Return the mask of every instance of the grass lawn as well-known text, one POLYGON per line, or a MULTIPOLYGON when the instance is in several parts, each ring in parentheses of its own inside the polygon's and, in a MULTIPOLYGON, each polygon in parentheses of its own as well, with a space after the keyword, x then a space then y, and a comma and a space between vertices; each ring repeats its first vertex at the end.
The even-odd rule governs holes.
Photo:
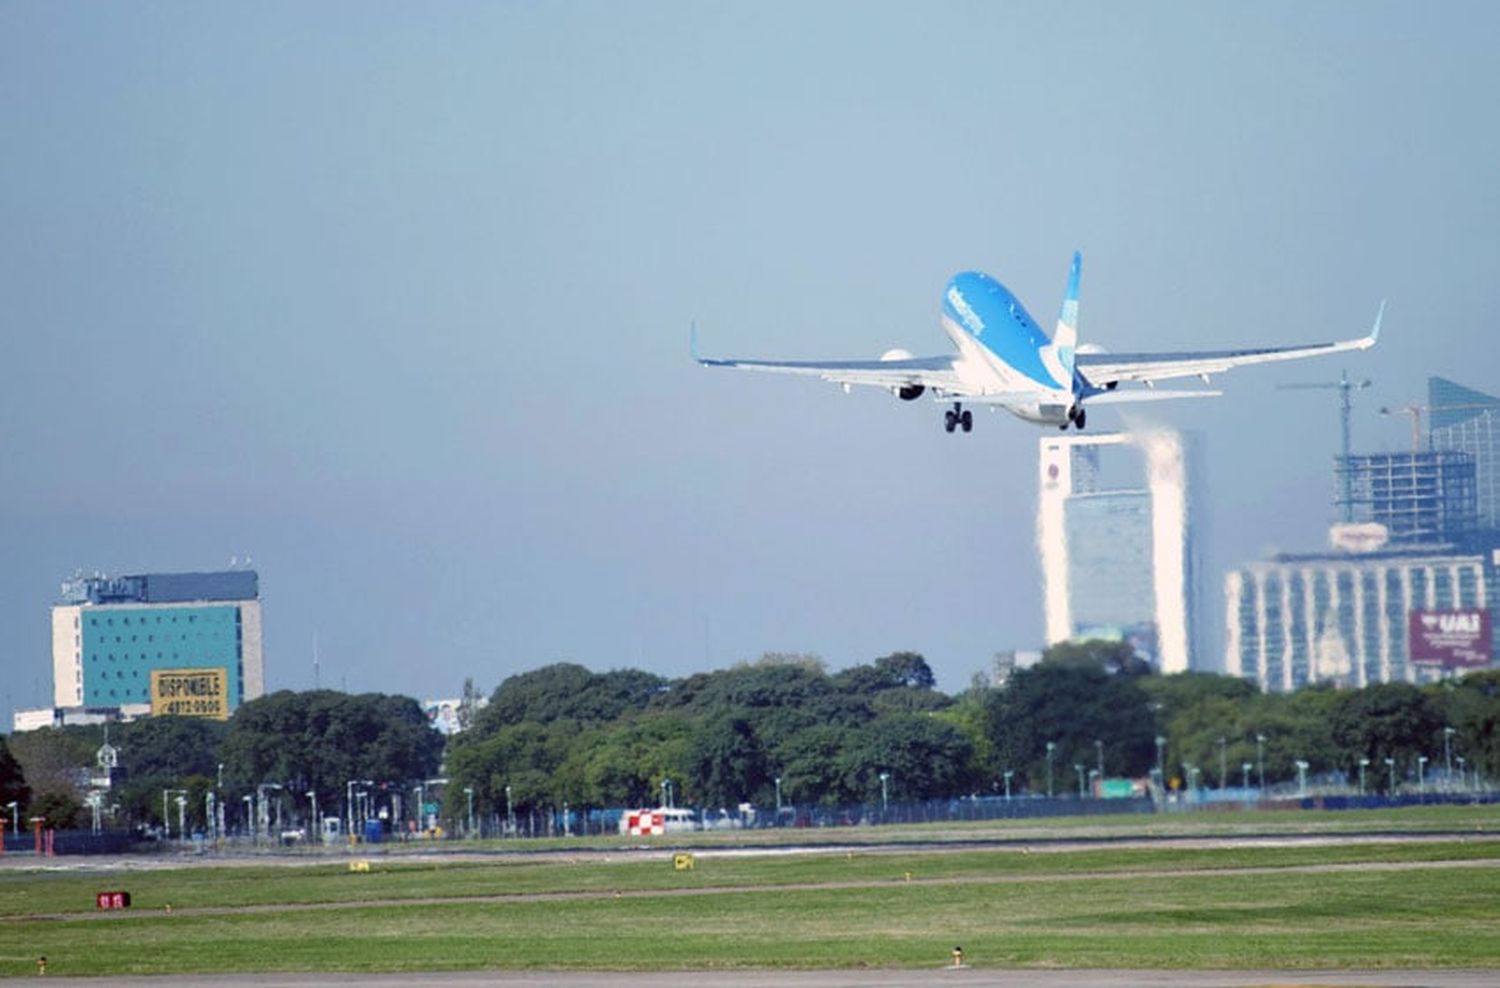
POLYGON ((728 857, 701 854, 693 871, 675 871, 664 854, 646 858, 507 861, 371 859, 372 872, 358 875, 339 865, 192 868, 124 873, 0 872, 0 976, 33 974, 40 953, 54 974, 437 970, 459 968, 687 969, 765 967, 937 967, 959 943, 975 966, 1181 967, 1185 968, 1500 967, 1500 839, 1480 836, 1461 842, 1310 847, 1110 848, 1028 854, 1013 848, 728 857), (136 905, 125 914, 95 914, 92 894, 107 888, 129 889, 136 905))

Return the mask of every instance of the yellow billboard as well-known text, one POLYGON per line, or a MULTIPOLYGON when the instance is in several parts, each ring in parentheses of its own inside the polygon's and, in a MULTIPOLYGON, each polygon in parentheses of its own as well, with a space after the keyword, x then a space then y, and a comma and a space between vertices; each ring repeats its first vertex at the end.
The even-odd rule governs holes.
POLYGON ((151 706, 153 716, 171 715, 205 717, 226 720, 229 715, 226 668, 206 668, 153 670, 151 674, 151 706))

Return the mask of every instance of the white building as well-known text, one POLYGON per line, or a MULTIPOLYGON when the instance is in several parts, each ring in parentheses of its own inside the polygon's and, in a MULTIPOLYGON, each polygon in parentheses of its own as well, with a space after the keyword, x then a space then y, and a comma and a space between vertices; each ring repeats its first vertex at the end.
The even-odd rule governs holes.
POLYGON ((1226 672, 1258 684, 1262 690, 1284 692, 1319 683, 1358 687, 1387 682, 1430 682, 1465 668, 1484 667, 1491 663, 1489 568, 1484 557, 1415 549, 1361 554, 1286 556, 1250 564, 1225 575, 1227 631, 1226 672), (1441 636, 1456 641, 1460 649, 1444 648, 1441 638, 1425 647, 1439 650, 1433 655, 1412 652, 1424 648, 1424 635, 1414 622, 1456 619, 1472 622, 1441 636))
POLYGON ((1169 429, 1137 432, 1048 436, 1040 441, 1040 485, 1037 531, 1044 581, 1045 631, 1048 644, 1096 637, 1130 641, 1165 674, 1193 669, 1197 572, 1192 539, 1195 521, 1183 437, 1169 429))
POLYGON ((80 722, 80 718, 94 713, 107 718, 150 713, 153 701, 152 684, 164 675, 190 680, 195 674, 222 692, 217 697, 184 697, 184 703, 215 707, 217 716, 226 716, 241 704, 264 694, 261 616, 257 574, 249 569, 220 572, 80 578, 63 583, 63 601, 52 608, 53 702, 61 722, 80 722))

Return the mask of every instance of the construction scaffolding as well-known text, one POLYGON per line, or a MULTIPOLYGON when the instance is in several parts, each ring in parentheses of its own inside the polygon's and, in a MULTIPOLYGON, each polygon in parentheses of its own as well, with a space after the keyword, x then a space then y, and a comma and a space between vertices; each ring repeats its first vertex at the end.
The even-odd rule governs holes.
POLYGON ((1354 455, 1335 458, 1335 504, 1353 521, 1378 523, 1386 527, 1391 545, 1432 545, 1461 543, 1473 536, 1478 526, 1475 458, 1470 453, 1452 450, 1354 455))

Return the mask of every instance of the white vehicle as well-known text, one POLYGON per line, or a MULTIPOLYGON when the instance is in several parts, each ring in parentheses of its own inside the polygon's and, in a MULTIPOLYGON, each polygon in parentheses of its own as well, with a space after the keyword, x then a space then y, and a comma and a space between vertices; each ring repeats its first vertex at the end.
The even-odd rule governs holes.
POLYGON ((652 809, 629 810, 622 814, 618 830, 622 835, 643 836, 658 835, 671 832, 693 831, 700 828, 692 810, 683 808, 669 807, 660 807, 652 809))

